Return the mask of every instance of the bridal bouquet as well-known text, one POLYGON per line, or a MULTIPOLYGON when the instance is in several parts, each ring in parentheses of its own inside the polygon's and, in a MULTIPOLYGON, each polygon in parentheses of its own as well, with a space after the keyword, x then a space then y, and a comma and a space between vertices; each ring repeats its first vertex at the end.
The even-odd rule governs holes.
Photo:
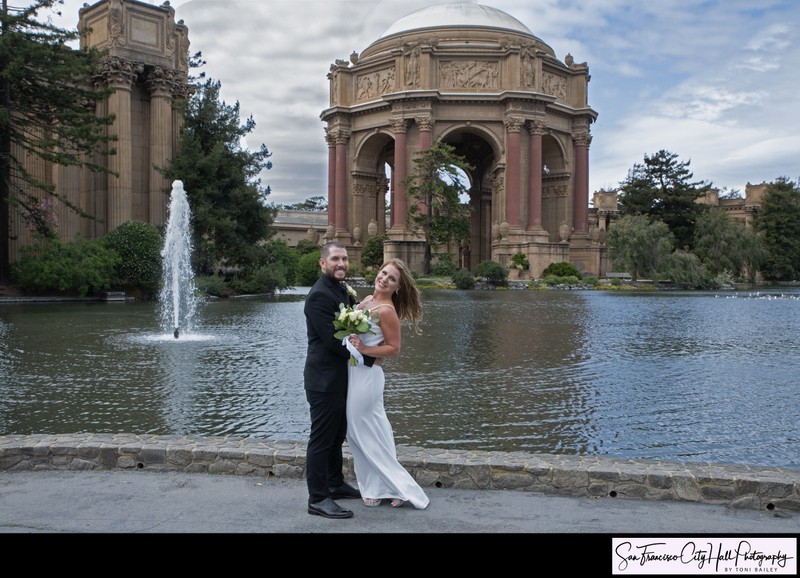
POLYGON ((362 362, 364 358, 358 359, 356 355, 361 356, 349 343, 348 337, 353 334, 375 333, 369 327, 369 323, 370 313, 368 309, 358 309, 354 307, 347 307, 342 303, 339 304, 339 312, 334 318, 333 323, 336 330, 334 337, 342 340, 342 344, 346 346, 351 353, 350 360, 351 365, 355 366, 362 362))

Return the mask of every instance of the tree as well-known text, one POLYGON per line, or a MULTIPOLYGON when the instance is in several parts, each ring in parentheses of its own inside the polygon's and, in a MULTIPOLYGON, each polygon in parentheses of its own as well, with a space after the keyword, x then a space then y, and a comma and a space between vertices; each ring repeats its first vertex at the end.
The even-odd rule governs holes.
POLYGON ((252 248, 269 238, 273 233, 270 228, 276 212, 266 201, 269 191, 261 188, 260 171, 271 168, 272 163, 268 160, 272 153, 262 144, 260 150, 253 152, 241 147, 242 139, 255 129, 255 122, 251 116, 241 125, 239 102, 231 106, 219 100, 220 82, 207 78, 185 104, 184 121, 179 138, 179 151, 162 173, 170 180, 182 180, 192 212, 192 223, 195 252, 195 266, 198 271, 209 272, 218 266, 243 267, 253 266, 259 255, 252 248))
POLYGON ((83 215, 82 211, 61 195, 54 185, 29 171, 31 159, 67 166, 83 167, 95 172, 109 172, 105 167, 95 163, 97 156, 115 152, 107 147, 116 137, 107 134, 106 128, 114 121, 113 116, 98 116, 95 105, 109 95, 109 90, 95 87, 90 81, 103 54, 91 48, 73 50, 66 45, 78 38, 78 31, 66 31, 38 18, 40 13, 55 9, 61 0, 38 0, 23 8, 11 7, 3 0, 0 12, 0 283, 8 282, 10 273, 9 257, 10 214, 17 211, 36 233, 45 236, 55 237, 54 226, 46 209, 52 206, 47 200, 54 199, 83 215))
POLYGON ((726 212, 717 208, 711 208, 698 218, 695 230, 694 253, 713 276, 717 276, 727 272, 736 278, 747 274, 752 281, 763 257, 760 240, 751 230, 732 221, 726 212))
POLYGON ((328 208, 327 200, 321 196, 315 196, 309 198, 302 202, 289 205, 282 205, 282 208, 286 210, 292 210, 316 212, 326 212, 328 208))
POLYGON ((800 181, 794 183, 784 176, 767 186, 760 208, 755 220, 754 225, 762 239, 767 253, 761 270, 765 279, 774 280, 796 280, 800 278, 800 181))
POLYGON ((406 217, 406 225, 421 232, 425 240, 423 267, 424 274, 430 273, 431 257, 431 248, 454 243, 458 245, 470 236, 470 213, 469 206, 460 202, 459 196, 468 190, 461 180, 461 171, 467 171, 472 169, 465 159, 455 153, 455 147, 442 143, 437 143, 428 149, 417 152, 414 161, 415 168, 406 180, 409 205, 406 217))
POLYGON ((644 155, 644 164, 635 164, 624 181, 620 185, 619 205, 624 215, 646 215, 666 223, 675 238, 678 248, 692 247, 694 238, 694 227, 697 219, 708 207, 695 201, 711 188, 711 184, 702 181, 692 182, 693 174, 689 169, 690 161, 678 162, 678 155, 662 149, 653 155, 644 155))
POLYGON ((626 215, 617 221, 608 233, 609 256, 616 271, 628 271, 634 280, 643 277, 649 277, 656 273, 674 248, 674 238, 666 224, 658 220, 652 221, 643 215, 626 215))

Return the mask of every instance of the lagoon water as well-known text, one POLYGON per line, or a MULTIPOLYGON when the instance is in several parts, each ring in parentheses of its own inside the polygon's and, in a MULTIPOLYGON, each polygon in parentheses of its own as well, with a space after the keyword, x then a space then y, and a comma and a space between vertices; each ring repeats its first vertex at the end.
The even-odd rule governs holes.
MULTIPOLYGON (((386 407, 399 444, 428 447, 614 456, 630 458, 800 467, 800 293, 798 289, 772 288, 755 291, 686 292, 574 291, 482 291, 424 290, 423 335, 404 329, 402 356, 387 360, 386 407)), ((146 433, 307 440, 309 421, 302 380, 306 343, 303 309, 304 288, 272 297, 204 301, 198 308, 194 331, 177 339, 159 329, 159 314, 155 303, 64 303, 0 304, 0 435, 38 433, 146 433)))

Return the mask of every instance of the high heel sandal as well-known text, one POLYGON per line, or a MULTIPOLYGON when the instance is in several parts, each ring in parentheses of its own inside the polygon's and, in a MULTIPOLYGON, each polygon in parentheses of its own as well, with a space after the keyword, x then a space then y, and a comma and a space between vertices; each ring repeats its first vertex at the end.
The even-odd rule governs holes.
POLYGON ((365 506, 370 507, 376 507, 380 505, 381 503, 381 499, 373 498, 363 498, 363 502, 365 506))
POLYGON ((399 508, 405 504, 404 500, 397 499, 393 499, 391 502, 391 507, 395 508, 399 508))

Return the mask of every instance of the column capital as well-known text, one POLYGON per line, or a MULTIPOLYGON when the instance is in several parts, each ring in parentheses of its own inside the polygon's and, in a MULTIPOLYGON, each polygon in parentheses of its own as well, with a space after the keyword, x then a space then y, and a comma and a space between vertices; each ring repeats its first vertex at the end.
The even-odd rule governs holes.
POLYGON ((146 85, 152 96, 165 98, 170 97, 174 90, 175 79, 175 75, 173 71, 161 66, 154 66, 148 72, 146 79, 146 85))
POLYGON ((123 88, 130 89, 135 81, 138 75, 144 72, 144 65, 140 63, 136 63, 119 57, 111 57, 103 59, 100 64, 98 76, 104 83, 115 88, 123 88))
POLYGON ((588 147, 590 145, 592 138, 588 131, 580 132, 572 135, 573 142, 575 146, 584 146, 588 147))
POLYGON ((510 132, 520 132, 525 122, 523 117, 517 116, 506 116, 503 121, 507 131, 510 132))
POLYGON ((408 119, 402 118, 393 118, 389 120, 392 131, 396 134, 401 133, 406 133, 408 129, 408 119))
POLYGON ((325 128, 325 140, 329 147, 331 147, 340 144, 347 144, 351 135, 351 131, 340 127, 332 128, 325 128))
POLYGON ((415 122, 421 131, 432 131, 433 127, 434 121, 431 115, 423 115, 414 118, 415 122))
POLYGON ((547 129, 544 121, 538 120, 532 120, 528 122, 527 126, 530 136, 539 135, 544 135, 547 129))

